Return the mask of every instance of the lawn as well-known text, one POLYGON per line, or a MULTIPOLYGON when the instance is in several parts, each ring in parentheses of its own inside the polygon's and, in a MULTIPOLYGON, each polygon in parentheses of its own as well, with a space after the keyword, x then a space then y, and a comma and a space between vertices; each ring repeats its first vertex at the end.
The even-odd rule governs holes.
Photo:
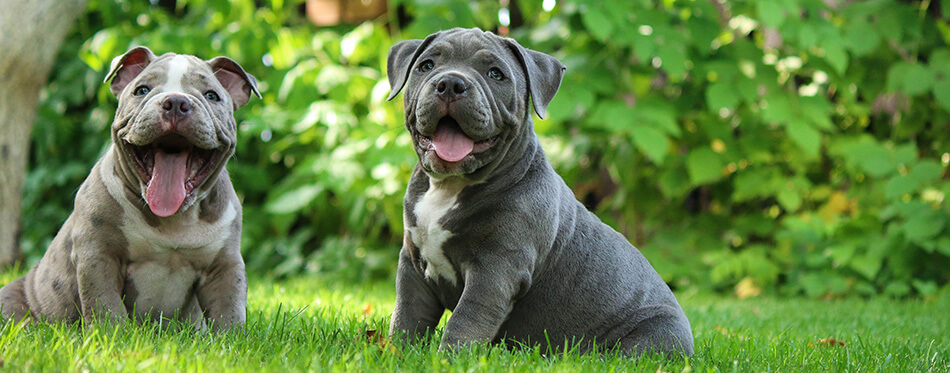
MULTIPOLYGON (((802 371, 950 371, 950 297, 945 293, 930 300, 852 299, 826 300, 768 297, 739 300, 727 296, 692 293, 677 294, 692 324, 696 341, 696 355, 691 358, 666 361, 659 357, 629 358, 568 353, 548 357, 529 349, 513 351, 481 345, 455 354, 438 353, 436 342, 416 348, 396 349, 370 334, 385 335, 394 298, 391 281, 351 286, 330 279, 304 277, 281 281, 251 278, 247 333, 208 334, 149 326, 127 325, 123 327, 0 323, 0 371, 342 371, 599 371, 802 371)), ((11 280, 12 274, 0 275, 0 284, 11 280)))

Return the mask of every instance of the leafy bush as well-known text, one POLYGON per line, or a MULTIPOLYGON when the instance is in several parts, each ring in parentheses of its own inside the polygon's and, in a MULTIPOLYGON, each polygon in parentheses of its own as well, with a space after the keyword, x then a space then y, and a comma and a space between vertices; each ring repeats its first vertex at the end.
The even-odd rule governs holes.
POLYGON ((900 297, 915 291, 929 295, 949 278, 944 269, 950 260, 949 209, 944 197, 950 190, 946 175, 950 146, 948 123, 950 84, 946 21, 930 2, 858 2, 845 4, 817 1, 761 1, 731 2, 670 2, 659 5, 645 1, 566 4, 538 30, 524 35, 545 49, 554 49, 568 63, 568 76, 552 107, 551 124, 542 133, 569 142, 566 146, 582 158, 557 164, 576 186, 595 179, 596 210, 628 230, 648 255, 659 250, 654 263, 677 284, 710 284, 717 288, 731 287, 746 278, 765 288, 778 284, 787 292, 821 296, 883 292, 900 297))
MULTIPOLYGON (((729 290, 738 286, 819 297, 853 294, 930 295, 950 280, 950 209, 947 165, 950 161, 950 26, 938 2, 846 2, 811 0, 693 1, 606 1, 562 0, 549 12, 541 2, 511 1, 511 35, 524 45, 559 57, 569 68, 546 119, 535 123, 551 161, 583 202, 634 242, 673 286, 729 290)), ((324 272, 354 281, 388 276, 394 268, 402 233, 401 199, 414 161, 399 102, 386 103, 385 56, 392 41, 419 37, 452 26, 497 29, 499 3, 391 1, 388 18, 358 25, 316 29, 301 16, 301 2, 274 2, 259 8, 251 1, 179 1, 169 6, 95 0, 66 44, 45 95, 33 139, 33 165, 26 187, 23 249, 35 261, 69 212, 75 190, 105 146, 115 102, 101 81, 110 59, 134 45, 201 56, 230 55, 260 79, 263 97, 239 111, 239 146, 229 168, 245 209, 244 253, 250 269, 280 275, 302 272, 324 272)))

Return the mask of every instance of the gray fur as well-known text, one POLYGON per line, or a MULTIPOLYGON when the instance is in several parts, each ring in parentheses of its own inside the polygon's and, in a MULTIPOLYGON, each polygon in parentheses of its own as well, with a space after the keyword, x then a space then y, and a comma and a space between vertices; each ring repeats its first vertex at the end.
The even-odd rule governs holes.
POLYGON ((390 51, 388 69, 393 98, 405 85, 406 126, 412 135, 419 161, 409 182, 404 203, 405 241, 400 256, 396 283, 397 297, 389 334, 413 341, 434 330, 445 309, 454 311, 444 330, 441 350, 477 342, 540 343, 551 352, 561 349, 566 342, 587 351, 594 347, 617 348, 632 356, 648 351, 672 354, 693 354, 693 342, 689 322, 669 288, 642 255, 625 238, 587 211, 549 164, 535 134, 528 104, 541 116, 559 87, 565 66, 551 56, 523 48, 513 40, 476 29, 455 29, 430 35, 424 40, 409 40, 394 45, 390 51), (465 134, 476 142, 475 151, 456 163, 443 161, 428 145, 441 119, 451 115, 465 134), (460 98, 442 99, 436 87, 450 77, 462 79, 468 88, 460 98), (499 81, 485 78, 490 68, 499 68, 507 78, 499 81), (429 60, 434 67, 425 73, 420 68, 429 60))
POLYGON ((247 280, 240 252, 241 207, 224 166, 235 150, 236 128, 233 111, 248 101, 251 92, 257 94, 256 80, 231 60, 224 57, 203 61, 193 56, 170 54, 156 56, 146 47, 137 47, 114 59, 106 80, 119 101, 112 129, 112 146, 96 164, 76 195, 74 210, 56 236, 42 259, 27 274, 0 289, 0 310, 5 318, 27 318, 72 322, 80 320, 168 319, 173 318, 192 323, 203 330, 210 321, 213 331, 243 326, 246 315, 247 280), (153 214, 146 201, 146 189, 152 176, 143 169, 135 155, 137 146, 150 147, 156 139, 178 134, 191 148, 188 158, 189 170, 198 176, 187 176, 193 186, 176 212, 166 218, 153 214), (163 100, 170 97, 185 100, 192 109, 169 123, 167 107, 163 112, 163 100), (207 152, 207 169, 191 166, 198 150, 207 152), (148 95, 135 95, 136 87, 150 87, 148 95), (210 90, 221 96, 218 102, 205 96, 210 90))

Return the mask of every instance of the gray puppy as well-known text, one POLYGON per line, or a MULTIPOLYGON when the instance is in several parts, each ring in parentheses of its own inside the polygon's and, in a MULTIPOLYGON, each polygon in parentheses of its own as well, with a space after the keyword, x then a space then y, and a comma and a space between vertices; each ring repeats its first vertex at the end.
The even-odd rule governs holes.
POLYGON ((436 327, 445 309, 454 311, 444 330, 440 350, 476 342, 541 343, 551 352, 569 344, 585 352, 597 345, 636 355, 646 352, 693 354, 693 342, 689 322, 671 291, 639 251, 622 236, 585 209, 548 162, 533 128, 528 97, 540 117, 560 86, 565 67, 553 57, 521 47, 516 41, 476 29, 454 29, 433 34, 422 40, 407 40, 394 45, 389 52, 387 69, 391 88, 390 101, 405 87, 405 119, 419 160, 410 180, 404 202, 405 238, 399 261, 396 283, 397 298, 389 334, 415 340, 436 327))
POLYGON ((74 209, 39 263, 25 275, 0 289, 0 310, 4 317, 20 319, 28 316, 70 322, 83 318, 116 321, 134 317, 138 319, 179 318, 204 329, 207 318, 215 331, 243 325, 245 319, 247 280, 240 251, 241 207, 224 166, 236 148, 236 125, 232 112, 247 103, 252 92, 258 95, 256 80, 230 58, 220 57, 205 61, 192 56, 169 53, 158 57, 145 47, 137 47, 114 59, 106 80, 119 101, 112 128, 112 146, 94 167, 76 195, 74 209))

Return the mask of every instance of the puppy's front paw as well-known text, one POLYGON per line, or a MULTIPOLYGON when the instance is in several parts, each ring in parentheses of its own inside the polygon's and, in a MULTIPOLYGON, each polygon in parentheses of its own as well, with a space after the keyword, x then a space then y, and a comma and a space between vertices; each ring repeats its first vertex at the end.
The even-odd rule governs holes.
POLYGON ((462 350, 467 349, 479 344, 484 344, 487 342, 474 341, 470 341, 462 340, 454 338, 443 338, 439 348, 439 352, 456 353, 462 350))
POLYGON ((110 327, 123 326, 128 323, 129 317, 127 312, 100 310, 101 311, 88 312, 83 315, 83 322, 84 326, 102 325, 110 327))

